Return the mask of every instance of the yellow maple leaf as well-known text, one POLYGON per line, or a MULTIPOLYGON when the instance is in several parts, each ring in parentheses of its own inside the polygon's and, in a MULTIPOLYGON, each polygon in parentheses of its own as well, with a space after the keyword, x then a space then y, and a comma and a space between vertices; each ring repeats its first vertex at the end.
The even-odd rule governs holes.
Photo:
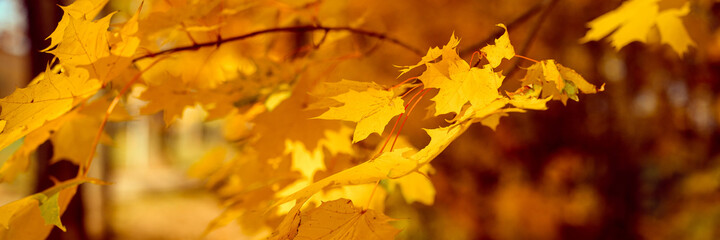
POLYGON ((668 9, 659 13, 656 19, 657 26, 660 33, 661 42, 669 44, 675 52, 682 56, 688 50, 690 46, 696 46, 696 44, 689 35, 682 22, 681 17, 686 16, 690 11, 690 3, 688 2, 679 9, 668 9))
POLYGON ((344 170, 306 186, 299 190, 284 197, 276 202, 271 208, 275 207, 292 200, 309 197, 326 187, 349 185, 355 185, 369 183, 388 178, 392 174, 399 175, 404 171, 408 169, 412 169, 418 165, 402 155, 409 149, 398 149, 391 152, 384 153, 374 159, 344 170))
MULTIPOLYGON (((449 51, 455 51, 455 49, 458 45, 460 40, 453 33, 450 38, 447 44, 442 47, 442 49, 437 47, 431 48, 429 49, 427 55, 422 57, 421 61, 414 65, 406 66, 395 66, 403 69, 400 70, 400 76, 408 72, 417 67, 424 65, 433 61, 445 53, 449 51)), ((442 58, 445 59, 445 57, 442 58)))
POLYGON ((88 178, 76 178, 61 182, 50 188, 43 191, 12 202, 4 205, 0 207, 0 239, 45 239, 55 225, 65 232, 65 228, 60 221, 60 217, 66 209, 70 201, 73 197, 77 189, 77 185, 88 182, 98 184, 108 184, 100 180, 88 178))
MULTIPOLYGON (((81 166, 81 162, 87 161, 90 153, 92 144, 100 127, 102 120, 98 117, 103 115, 87 115, 74 112, 62 116, 67 120, 63 125, 56 130, 50 139, 53 143, 53 156, 51 160, 51 164, 62 160, 67 160, 81 166)), ((109 146, 112 142, 110 136, 103 132, 101 136, 101 142, 109 146)))
POLYGON ((0 113, 0 119, 6 121, 5 127, 0 135, 0 150, 21 137, 42 126, 46 121, 54 119, 69 111, 77 101, 95 94, 100 89, 100 85, 95 79, 88 79, 88 73, 84 69, 78 68, 67 68, 62 72, 54 71, 49 68, 29 84, 26 88, 18 89, 10 95, 0 100, 0 105, 3 109, 0 113))
MULTIPOLYGON (((93 21, 87 20, 83 17, 79 18, 70 16, 69 21, 64 33, 62 41, 54 49, 47 51, 60 59, 60 62, 65 65, 77 66, 82 65, 90 65, 102 58, 110 55, 110 51, 107 36, 107 32, 113 12, 112 13, 97 21, 93 21)), ((93 68, 92 72, 96 72, 93 68)))
POLYGON ((290 194, 283 197, 274 204, 271 208, 275 207, 292 200, 309 197, 327 187, 350 185, 355 185, 369 183, 384 179, 394 179, 402 177, 417 171, 432 160, 444 150, 451 142, 462 134, 473 123, 470 121, 454 124, 444 128, 426 129, 431 138, 430 143, 419 151, 409 156, 413 152, 410 148, 397 149, 391 152, 385 152, 376 158, 324 178, 290 194))
POLYGON ((47 48, 41 51, 45 52, 51 49, 56 46, 63 41, 66 28, 70 22, 71 17, 93 20, 97 15, 103 8, 109 0, 76 0, 71 4, 67 6, 61 7, 64 11, 63 15, 56 28, 46 39, 51 39, 51 44, 47 48))
POLYGON ((434 171, 430 164, 426 164, 416 172, 413 172, 405 176, 395 179, 389 180, 391 192, 395 187, 399 187, 401 193, 408 204, 415 202, 419 202, 426 205, 433 205, 435 197, 436 191, 432 182, 427 174, 434 171))
MULTIPOLYGON (((448 64, 444 58, 440 63, 429 63, 426 70, 419 78, 423 83, 425 88, 434 88, 438 89, 438 94, 430 100, 435 101, 435 115, 439 115, 454 112, 459 112, 463 105, 464 105, 468 102, 468 98, 461 93, 464 78, 454 78, 447 76, 443 72, 448 72, 448 64)), ((469 65, 462 60, 458 60, 453 65, 453 76, 457 76, 460 68, 469 69, 469 65), (459 64, 463 66, 460 67, 456 66, 459 64)))
MULTIPOLYGON (((485 65, 483 68, 471 67, 465 60, 461 59, 455 50, 454 46, 458 44, 452 45, 449 44, 441 49, 442 55, 442 60, 436 63, 426 63, 426 69, 419 78, 423 83, 425 88, 434 88, 438 89, 438 94, 431 99, 435 102, 435 115, 439 115, 449 113, 459 113, 464 105, 468 102, 477 107, 481 107, 500 97, 497 90, 502 83, 504 76, 493 71, 491 65, 485 65)), ((488 46, 494 57, 503 49, 507 49, 507 46, 501 47, 504 41, 499 41, 498 46, 492 45, 488 46)), ((504 35, 499 39, 504 39, 508 37, 504 35)), ((509 39, 506 43, 509 45, 509 39)))
MULTIPOLYGON (((65 158, 77 164, 81 161, 87 160, 90 148, 77 146, 89 146, 95 136, 97 130, 99 129, 100 119, 105 113, 107 108, 110 103, 107 98, 101 98, 94 101, 61 116, 61 117, 48 121, 39 128, 26 135, 20 148, 4 163, 0 169, 0 182, 12 182, 18 174, 26 171, 30 162, 30 154, 34 152, 40 145, 52 137, 54 150, 53 158, 52 162, 65 158), (82 122, 88 122, 88 119, 94 119, 91 125, 87 125, 76 123, 72 123, 78 119, 83 119, 82 122), (78 139, 84 139, 84 142, 79 142, 78 139), (65 137, 60 137, 57 135, 65 135, 65 137), (66 125, 75 125, 70 127, 66 125)), ((116 107, 114 111, 109 115, 109 121, 124 121, 129 119, 130 117, 123 107, 116 107)), ((109 136, 103 132, 102 139, 102 143, 108 144, 110 140, 109 136)))
POLYGON ((185 83, 184 83, 178 79, 164 78, 161 83, 156 85, 152 84, 147 87, 139 97, 141 100, 148 101, 148 104, 144 106, 140 109, 140 113, 144 115, 152 114, 163 110, 163 119, 166 125, 167 126, 171 125, 177 118, 182 117, 183 113, 186 108, 195 106, 197 101, 195 95, 189 91, 185 83))
POLYGON ((497 90, 503 84, 504 76, 499 73, 494 72, 489 65, 484 65, 483 68, 472 68, 465 74, 467 79, 463 81, 462 92, 468 99, 474 108, 481 108, 489 104, 495 100, 502 97, 497 90))
POLYGON ((363 140, 373 133, 381 134, 389 121, 394 117, 405 112, 402 99, 398 97, 391 91, 370 88, 362 92, 351 90, 331 98, 345 104, 338 107, 332 107, 321 115, 315 118, 319 119, 338 120, 358 122, 353 137, 353 143, 363 140))
POLYGON ((516 94, 512 95, 509 103, 518 108, 536 110, 546 110, 547 108, 546 103, 552 99, 552 97, 542 98, 538 98, 538 96, 533 96, 529 94, 516 94))
POLYGON ((131 65, 134 56, 140 44, 140 38, 134 35, 138 32, 138 20, 140 11, 142 7, 142 2, 141 5, 133 16, 126 22, 119 29, 108 34, 108 39, 110 50, 110 55, 102 57, 89 65, 83 66, 88 69, 91 74, 91 77, 99 79, 104 84, 123 74, 127 68, 131 65))
POLYGON ((590 29, 580 41, 585 42, 599 40, 609 35, 613 46, 618 50, 630 43, 634 41, 646 42, 652 27, 657 27, 660 31, 661 42, 667 43, 681 56, 686 52, 689 46, 695 46, 694 41, 690 37, 682 24, 681 17, 689 14, 689 1, 679 9, 673 8, 667 9, 661 12, 658 5, 659 0, 631 0, 623 3, 620 7, 601 16, 588 23, 590 29))
POLYGON ((292 164, 292 169, 298 171, 302 174, 305 179, 312 179, 312 178, 316 171, 320 171, 325 169, 325 165, 323 161, 323 154, 321 148, 316 148, 312 152, 305 147, 303 143, 298 141, 286 140, 285 142, 286 146, 285 148, 286 154, 291 154, 292 164))
POLYGON ((354 206, 351 200, 345 199, 338 199, 333 201, 325 202, 317 208, 308 211, 302 214, 297 234, 296 239, 352 240, 357 239, 393 239, 400 231, 387 222, 394 220, 380 212, 377 212, 371 209, 363 210, 354 206))
MULTIPOLYGON (((573 70, 563 66, 551 59, 541 61, 532 65, 528 68, 525 76, 522 81, 524 86, 532 86, 533 91, 542 92, 541 98, 544 99, 550 97, 555 100, 559 100, 566 104, 568 98, 578 101, 578 93, 592 94, 604 90, 604 85, 599 89, 585 80, 585 79, 573 70)), ((537 105, 541 102, 527 103, 536 106, 528 108, 531 109, 538 107, 537 105)), ((523 103, 518 102, 522 98, 514 97, 516 105, 523 103)), ((525 98, 524 101, 538 101, 531 98, 525 98)))
POLYGON ((500 24, 496 25, 506 30, 505 31, 504 34, 497 38, 494 45, 489 45, 484 47, 479 51, 485 53, 487 59, 491 67, 495 68, 499 66, 503 58, 508 59, 513 58, 515 54, 514 47, 511 45, 507 29, 504 24, 500 24))
POLYGON ((28 169, 30 162, 30 155, 43 143, 49 139, 53 132, 62 126, 68 118, 64 116, 47 122, 42 126, 26 135, 20 148, 18 148, 8 160, 4 162, 0 170, 0 182, 13 182, 17 175, 24 172, 28 169))

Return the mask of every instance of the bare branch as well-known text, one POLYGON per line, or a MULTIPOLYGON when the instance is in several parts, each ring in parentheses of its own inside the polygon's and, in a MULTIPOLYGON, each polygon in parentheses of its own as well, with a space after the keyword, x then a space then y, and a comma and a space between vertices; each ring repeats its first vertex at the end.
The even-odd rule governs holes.
POLYGON ((408 50, 419 56, 423 56, 423 52, 418 49, 413 47, 406 43, 382 33, 366 30, 348 27, 334 27, 312 26, 295 26, 291 27, 286 27, 266 29, 253 32, 238 36, 227 38, 225 39, 219 38, 215 41, 202 43, 192 44, 194 45, 168 49, 154 53, 147 54, 136 58, 132 61, 135 62, 147 58, 157 57, 156 56, 169 54, 182 51, 195 50, 205 47, 212 46, 216 46, 228 42, 236 41, 268 33, 287 32, 333 31, 348 31, 352 33, 376 38, 382 40, 386 40, 392 43, 408 50))

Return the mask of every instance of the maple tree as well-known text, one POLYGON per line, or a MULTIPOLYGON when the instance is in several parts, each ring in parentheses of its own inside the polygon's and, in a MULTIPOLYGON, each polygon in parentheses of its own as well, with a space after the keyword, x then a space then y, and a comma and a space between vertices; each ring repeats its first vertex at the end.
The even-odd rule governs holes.
MULTIPOLYGON (((432 205, 435 191, 427 176, 432 169, 429 163, 475 122, 495 129, 502 117, 531 110, 545 110, 549 101, 580 100, 579 94, 592 94, 604 91, 604 83, 597 88, 575 71, 551 59, 537 60, 516 53, 505 24, 496 25, 503 32, 490 43, 474 51, 468 61, 459 55, 460 39, 453 34, 444 46, 430 48, 425 54, 397 39, 382 33, 367 30, 348 20, 340 21, 338 26, 328 27, 314 20, 310 25, 293 25, 289 20, 311 16, 313 9, 301 4, 277 10, 283 18, 271 24, 264 21, 275 3, 269 2, 252 6, 226 1, 195 2, 171 1, 142 5, 122 23, 110 24, 115 13, 98 16, 108 0, 78 0, 63 8, 64 13, 44 52, 54 55, 56 59, 27 86, 0 100, 0 149, 24 137, 22 145, 0 169, 0 182, 10 182, 28 168, 31 153, 46 140, 54 142, 55 152, 52 162, 68 159, 80 168, 76 178, 58 183, 51 188, 0 207, 0 239, 44 239, 54 226, 65 230, 59 218, 80 184, 108 184, 100 180, 87 177, 98 144, 112 141, 103 130, 108 121, 127 121, 133 118, 122 107, 133 87, 145 88, 139 98, 148 102, 140 111, 143 116, 161 112, 166 125, 174 124, 186 108, 199 105, 208 113, 206 120, 225 119, 226 138, 234 147, 229 150, 221 147, 211 150, 190 169, 189 176, 205 180, 206 187, 216 194, 226 208, 223 214, 207 225, 207 233, 236 219, 250 232, 269 226, 273 228, 270 239, 392 239, 400 230, 388 223, 394 220, 383 213, 381 194, 398 189, 407 201, 432 205), (387 86, 365 79, 328 82, 323 77, 334 62, 363 56, 358 50, 340 57, 335 51, 348 46, 355 34, 396 44, 400 50, 419 54, 420 61, 413 65, 398 66, 400 82, 387 86), (430 141, 420 148, 408 143, 401 133, 409 117, 422 119, 416 107, 423 100, 432 102, 426 118, 441 119, 444 123, 423 129, 430 141), (305 56, 287 61, 265 40, 274 33, 309 33, 311 42, 293 52, 305 56), (529 64, 516 91, 500 91, 506 77, 498 66, 511 59, 519 59, 529 64), (356 144, 364 141, 372 146, 360 150, 356 144), (98 131, 78 131, 82 127, 98 131), (372 136, 380 136, 382 140, 371 140, 372 136), (233 24, 250 27, 225 27, 233 24)), ((690 11, 687 4, 681 8, 658 11, 657 0, 631 0, 609 13, 589 23, 590 30, 580 41, 598 40, 608 35, 614 48, 621 48, 633 40, 644 41, 651 26, 658 26, 662 43, 667 43, 681 56, 694 44, 679 19, 690 11)))

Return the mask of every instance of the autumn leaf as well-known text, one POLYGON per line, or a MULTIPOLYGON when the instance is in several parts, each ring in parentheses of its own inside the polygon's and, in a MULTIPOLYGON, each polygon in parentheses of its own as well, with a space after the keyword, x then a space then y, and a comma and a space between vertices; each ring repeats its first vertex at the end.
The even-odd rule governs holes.
POLYGON ((427 164, 419 168, 418 171, 399 178, 390 180, 389 184, 391 191, 398 187, 405 200, 409 205, 414 202, 418 202, 430 206, 434 204, 436 189, 427 174, 434 171, 430 164, 427 164))
POLYGON ((31 195, 4 205, 0 207, 0 239, 45 239, 55 225, 64 231, 66 230, 60 221, 60 217, 65 210, 76 191, 79 184, 87 183, 102 184, 104 185, 108 183, 96 179, 88 178, 77 178, 58 183, 54 186, 39 193, 31 195))
POLYGON ((409 156, 405 156, 411 149, 405 148, 383 153, 378 157, 324 178, 278 200, 271 208, 292 200, 309 197, 326 187, 333 187, 347 185, 355 185, 369 183, 385 179, 394 179, 402 177, 417 171, 432 160, 444 150, 451 142, 462 134, 473 123, 469 121, 452 125, 444 128, 430 129, 425 129, 431 138, 431 142, 421 150, 409 156))
POLYGON ((183 113, 186 108, 195 106, 197 102, 195 95, 191 92, 187 90, 187 85, 177 79, 167 78, 157 85, 152 84, 148 86, 146 90, 138 97, 142 100, 148 101, 148 104, 140 109, 140 113, 144 115, 152 114, 163 110, 163 119, 166 126, 171 125, 177 118, 182 117, 183 113))
POLYGON ((325 169, 325 165, 323 159, 323 154, 321 148, 316 148, 312 152, 306 148, 301 142, 297 141, 286 140, 285 144, 286 144, 285 150, 287 154, 291 154, 292 164, 292 169, 297 171, 301 173, 306 179, 311 179, 316 171, 320 171, 325 169))
MULTIPOLYGON (((549 60, 544 60, 534 64, 528 68, 525 76, 522 81, 523 85, 530 86, 532 85, 533 91, 542 91, 541 99, 552 97, 552 99, 561 100, 565 105, 568 99, 572 99, 578 102, 578 93, 592 94, 597 92, 604 91, 604 85, 599 89, 585 80, 585 79, 573 70, 563 66, 551 59, 549 60)), ((515 97, 515 106, 520 105, 519 98, 515 97)), ((534 105, 540 103, 538 102, 527 104, 534 105)), ((530 101, 538 101, 532 99, 526 98, 530 101)))
POLYGON ((324 188, 329 187, 334 187, 346 185, 355 185, 369 183, 388 178, 390 176, 400 177, 404 176, 401 172, 413 168, 418 165, 402 155, 410 149, 400 149, 390 152, 386 152, 374 159, 363 163, 332 175, 306 186, 299 190, 286 196, 275 202, 271 208, 273 208, 287 202, 297 199, 304 198, 308 198, 324 188))
POLYGON ((332 107, 321 115, 315 118, 319 119, 338 120, 352 121, 358 123, 353 136, 353 143, 363 140, 373 133, 382 134, 385 127, 390 120, 397 115, 405 112, 402 99, 397 97, 392 91, 370 88, 365 91, 360 92, 351 90, 331 98, 345 104, 338 107, 332 107))
POLYGON ((682 23, 681 18, 689 13, 690 9, 690 3, 686 2, 681 9, 671 8, 659 12, 658 0, 631 0, 625 2, 618 8, 603 15, 588 23, 590 29, 580 41, 585 42, 599 40, 609 35, 609 39, 614 47, 618 50, 630 43, 634 41, 646 42, 652 28, 657 27, 660 31, 661 42, 669 44, 675 52, 682 56, 687 51, 690 46, 695 46, 696 44, 690 37, 682 23))
POLYGON ((104 84, 109 82, 123 74, 127 68, 131 66, 132 58, 135 54, 140 44, 140 38, 136 36, 138 29, 138 20, 140 12, 142 8, 142 2, 141 5, 133 16, 126 22, 118 30, 108 33, 108 42, 110 49, 110 54, 98 59, 93 63, 82 66, 89 70, 92 78, 96 78, 104 84))
MULTIPOLYGON (((491 65, 486 65, 481 68, 471 67, 465 60, 461 59, 453 47, 447 48, 450 46, 457 45, 452 37, 449 44, 442 48, 442 60, 436 63, 426 63, 426 69, 419 78, 423 83, 425 88, 434 88, 438 89, 438 94, 431 99, 435 102, 435 115, 440 115, 448 113, 459 113, 464 105, 469 102, 476 107, 481 107, 500 97, 497 89, 501 86, 504 76, 493 71, 491 65)), ((507 55, 508 49, 512 49, 506 34, 495 40, 499 45, 490 45, 484 48, 482 48, 498 60, 507 55)), ((515 56, 512 51, 510 57, 515 56)))
MULTIPOLYGON (((67 160, 81 166, 83 161, 87 161, 91 150, 92 143, 97 134, 97 132, 100 128, 101 122, 100 115, 88 115, 74 112, 63 116, 66 119, 64 124, 55 131, 51 138, 53 145, 53 155, 50 162, 53 163, 63 160, 67 160)), ((112 143, 111 137, 103 131, 100 139, 101 143, 108 145, 112 143)))
MULTIPOLYGON (((454 32, 447 44, 441 48, 435 47, 429 49, 426 55, 422 57, 421 61, 414 65, 406 66, 395 66, 403 69, 400 70, 401 73, 400 76, 412 70, 413 69, 431 62, 443 55, 447 55, 446 53, 451 51, 455 51, 455 49, 458 45, 460 40, 459 38, 455 37, 454 32)), ((445 59, 445 57, 442 58, 445 59)))
POLYGON ((39 146, 50 138, 54 132, 64 124, 68 118, 64 116, 50 121, 39 128, 31 132, 26 135, 20 148, 16 150, 10 158, 6 161, 5 161, 0 169, 0 182, 7 182, 12 183, 19 173, 26 172, 30 164, 30 156, 37 148, 39 146))
POLYGON ((354 207, 352 201, 345 199, 337 199, 337 200, 326 202, 316 208, 303 213, 301 217, 297 235, 294 239, 324 239, 328 240, 341 239, 393 239, 401 231, 388 223, 392 219, 371 209, 364 210, 359 208, 354 207))
POLYGON ((0 119, 6 121, 5 127, 0 135, 0 149, 4 148, 11 143, 32 131, 42 126, 45 122, 59 117, 70 110, 77 101, 93 95, 99 90, 100 86, 96 80, 92 79, 88 79, 88 73, 84 69, 78 68, 66 68, 65 71, 52 70, 48 67, 46 71, 30 83, 26 88, 18 89, 10 95, 0 100, 0 105, 3 109, 0 113, 0 119))
POLYGON ((61 192, 58 192, 48 197, 42 194, 36 195, 37 197, 41 197, 39 206, 42 218, 44 219, 46 224, 51 224, 56 226, 65 232, 66 230, 65 226, 62 225, 60 218, 61 212, 60 214, 60 209, 58 201, 59 193, 61 192))
POLYGON ((507 29, 504 24, 496 25, 506 30, 499 38, 495 39, 495 44, 483 47, 480 51, 484 53, 491 67, 495 68, 499 66, 503 58, 510 59, 514 57, 515 55, 514 47, 511 45, 507 29))
POLYGON ((51 39, 51 44, 47 48, 41 51, 46 52, 59 44, 64 38, 65 30, 70 23, 70 19, 74 17, 75 18, 82 19, 93 20, 102 9, 107 4, 108 0, 76 0, 71 4, 67 6, 61 7, 64 13, 61 19, 56 28, 47 39, 51 39))
POLYGON ((68 25, 65 30, 62 41, 54 49, 47 51, 59 58, 62 64, 75 66, 84 65, 90 65, 100 59, 109 55, 110 53, 107 37, 107 30, 109 26, 111 18, 113 14, 110 14, 96 22, 80 18, 70 16, 68 25))

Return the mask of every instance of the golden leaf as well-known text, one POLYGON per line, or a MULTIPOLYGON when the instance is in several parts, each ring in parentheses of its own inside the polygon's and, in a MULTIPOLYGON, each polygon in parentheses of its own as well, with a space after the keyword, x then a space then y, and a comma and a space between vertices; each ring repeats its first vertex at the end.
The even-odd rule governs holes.
MULTIPOLYGON (((66 29, 61 42, 53 49, 46 52, 56 55, 62 64, 71 66, 90 65, 102 58, 110 55, 110 52, 107 37, 107 30, 109 26, 111 18, 113 14, 110 14, 96 22, 80 18, 70 16, 68 25, 66 29)), ((94 68, 91 72, 97 72, 94 68)))
POLYGON ((514 47, 510 43, 509 35, 508 34, 507 29, 504 24, 500 24, 496 25, 506 30, 505 31, 504 34, 497 38, 494 45, 489 45, 484 47, 479 51, 485 53, 487 59, 491 67, 495 68, 499 66, 503 58, 507 59, 511 59, 515 54, 514 47))
POLYGON ((19 138, 40 127, 47 121, 57 118, 71 109, 74 105, 76 101, 92 95, 96 93, 100 87, 99 83, 95 80, 88 79, 88 73, 84 69, 78 68, 66 68, 67 71, 59 73, 48 68, 45 72, 32 81, 26 88, 18 89, 10 95, 0 100, 0 105, 3 109, 0 113, 0 119, 6 121, 5 127, 0 135, 0 149, 2 149, 19 138))
POLYGON ((317 208, 308 211, 302 214, 297 235, 294 239, 321 239, 330 240, 341 239, 345 240, 362 239, 394 239, 400 230, 387 223, 392 219, 383 214, 370 209, 366 210, 354 207, 352 201, 347 199, 340 199, 324 203, 317 208))
POLYGON ((590 29, 580 41, 585 42, 599 40, 609 35, 613 46, 618 50, 630 43, 634 41, 646 42, 652 27, 657 27, 660 31, 661 42, 669 44, 679 55, 683 55, 687 50, 689 46, 695 46, 694 41, 690 37, 685 29, 680 18, 689 13, 689 3, 687 3, 680 9, 671 8, 660 12, 658 4, 659 0, 631 0, 623 3, 620 7, 601 16, 588 23, 590 29))
POLYGON ((51 39, 51 44, 45 49, 41 51, 46 52, 56 46, 63 41, 66 27, 67 27, 72 17, 93 20, 102 9, 107 4, 108 0, 76 0, 71 4, 62 8, 64 12, 63 15, 56 28, 46 39, 51 39))
POLYGON ((358 92, 353 90, 343 93, 332 98, 337 101, 344 103, 344 105, 337 107, 332 107, 321 115, 315 118, 319 119, 338 120, 352 121, 358 123, 353 136, 353 143, 363 140, 373 133, 382 134, 385 127, 390 120, 397 115, 405 112, 402 99, 395 96, 393 92, 385 90, 371 89, 366 91, 358 92))

